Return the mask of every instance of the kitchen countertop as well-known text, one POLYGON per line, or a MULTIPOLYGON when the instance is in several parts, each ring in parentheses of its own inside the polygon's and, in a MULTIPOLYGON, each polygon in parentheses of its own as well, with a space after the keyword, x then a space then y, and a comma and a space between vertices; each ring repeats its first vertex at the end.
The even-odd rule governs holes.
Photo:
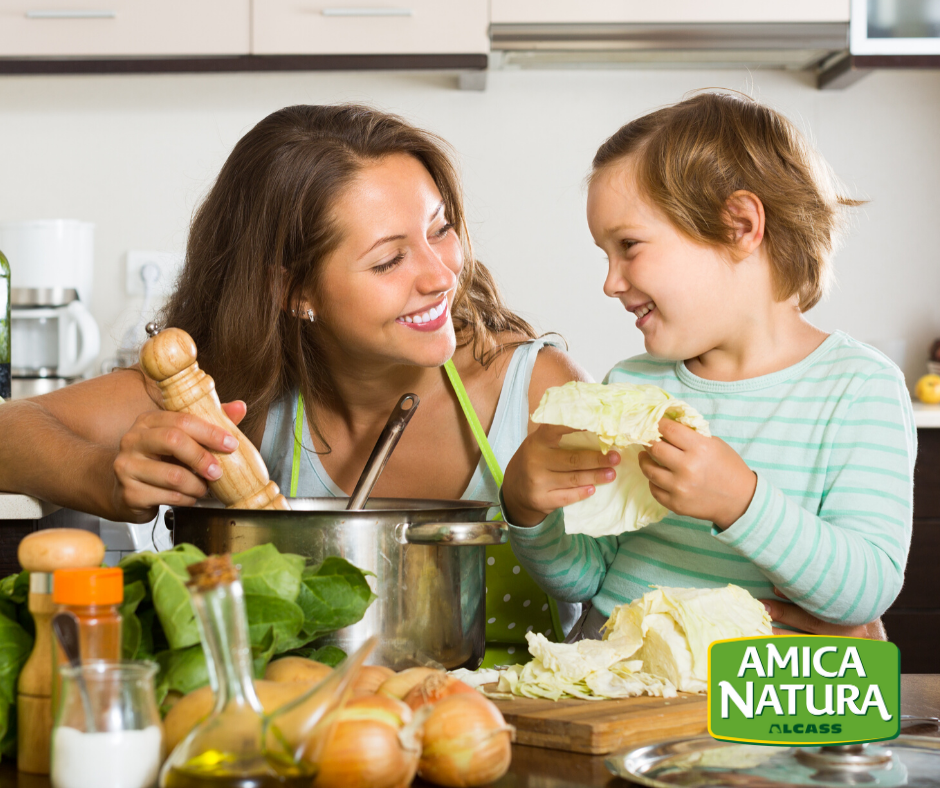
POLYGON ((46 502, 31 496, 7 493, 0 493, 0 520, 27 520, 40 519, 60 509, 57 505, 46 502))
MULTIPOLYGON (((512 762, 509 772, 492 786, 496 788, 618 788, 632 784, 611 775, 604 765, 604 756, 590 756, 527 746, 514 745, 512 762)), ((940 716, 940 674, 909 674, 901 677, 901 714, 921 717, 940 716)), ((14 763, 5 759, 0 765, 0 788, 50 788, 49 777, 17 774, 14 763)), ((940 738, 940 733, 926 726, 905 728, 904 734, 934 736, 940 738)), ((434 788, 429 783, 416 779, 412 786, 434 788)))
POLYGON ((913 405, 915 424, 918 428, 940 428, 940 405, 929 405, 914 400, 913 405))

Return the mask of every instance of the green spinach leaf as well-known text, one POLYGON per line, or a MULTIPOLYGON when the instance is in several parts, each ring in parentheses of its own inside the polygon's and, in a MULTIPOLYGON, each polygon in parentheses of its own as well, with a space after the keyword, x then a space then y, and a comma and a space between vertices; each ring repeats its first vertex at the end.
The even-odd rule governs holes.
POLYGON ((343 628, 360 620, 371 603, 376 597, 370 589, 364 573, 344 559, 337 557, 328 557, 319 565, 305 570, 302 581, 311 594, 299 597, 298 602, 304 610, 304 634, 311 640, 320 635, 343 628))
POLYGON ((171 649, 187 648, 200 642, 198 630, 187 584, 190 579, 185 567, 205 559, 205 555, 199 550, 191 545, 179 545, 171 550, 158 553, 148 572, 148 578, 154 605, 168 643, 171 649))
POLYGON ((249 624, 249 635, 252 646, 257 646, 263 643, 269 629, 273 629, 275 640, 275 654, 306 644, 307 640, 297 640, 304 620, 303 612, 297 604, 277 597, 249 595, 245 594, 246 611, 249 624))
POLYGON ((239 575, 246 595, 278 597, 285 600, 295 601, 299 592, 306 560, 301 556, 289 553, 280 553, 274 545, 266 543, 232 555, 232 562, 239 566, 239 575))
POLYGON ((307 647, 296 649, 288 653, 291 656, 298 656, 313 660, 334 667, 340 664, 347 656, 343 650, 330 644, 319 648, 307 647))
POLYGON ((28 658, 32 647, 33 637, 13 619, 3 615, 0 618, 0 755, 15 755, 16 742, 15 737, 16 711, 15 707, 17 680, 21 669, 28 658))

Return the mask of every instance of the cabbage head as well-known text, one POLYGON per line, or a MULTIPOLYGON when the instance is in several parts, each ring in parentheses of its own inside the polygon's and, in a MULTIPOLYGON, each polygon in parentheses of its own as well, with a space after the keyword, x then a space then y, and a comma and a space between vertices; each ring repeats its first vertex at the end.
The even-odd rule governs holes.
POLYGON ((694 408, 655 385, 620 383, 603 384, 574 381, 547 390, 532 417, 533 422, 560 425, 579 431, 564 435, 559 445, 566 449, 589 449, 607 452, 616 448, 623 460, 616 469, 617 477, 612 483, 597 486, 593 496, 564 508, 566 533, 583 533, 597 537, 637 530, 666 516, 668 510, 654 499, 638 464, 638 454, 661 437, 657 423, 665 416, 711 437, 708 423, 694 408))

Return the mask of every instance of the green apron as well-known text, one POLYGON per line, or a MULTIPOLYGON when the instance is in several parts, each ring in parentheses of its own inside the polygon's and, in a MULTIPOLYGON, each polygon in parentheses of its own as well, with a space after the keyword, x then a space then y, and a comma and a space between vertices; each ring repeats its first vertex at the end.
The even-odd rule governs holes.
MULTIPOLYGON (((526 631, 536 631, 557 642, 563 638, 556 602, 544 592, 521 566, 508 543, 486 548, 485 584, 486 588, 486 651, 482 668, 530 661, 525 638, 526 631)), ((503 474, 492 448, 453 363, 450 359, 445 363, 444 368, 490 472, 498 488, 502 486, 503 474)), ((295 424, 294 445, 291 476, 290 497, 296 497, 301 451, 303 400, 299 394, 295 424)), ((502 519, 498 513, 493 519, 502 519)))

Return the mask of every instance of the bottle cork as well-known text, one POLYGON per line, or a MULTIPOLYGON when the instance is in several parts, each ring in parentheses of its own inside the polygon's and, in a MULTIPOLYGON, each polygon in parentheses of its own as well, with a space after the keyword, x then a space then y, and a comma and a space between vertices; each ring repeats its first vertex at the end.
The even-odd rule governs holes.
POLYGON ((18 545, 18 560, 23 569, 30 572, 28 608, 34 620, 36 633, 33 649, 18 678, 17 693, 17 767, 20 771, 36 774, 48 774, 53 713, 51 700, 53 676, 53 653, 51 619, 57 608, 52 598, 52 576, 56 569, 100 566, 104 559, 105 545, 97 535, 82 529, 43 529, 27 536, 18 545))
POLYGON ((233 453, 213 453, 222 470, 222 475, 218 480, 208 482, 214 496, 230 509, 267 509, 290 510, 289 505, 276 484, 270 480, 265 464, 258 451, 222 410, 213 379, 198 367, 196 347, 190 335, 181 329, 169 328, 159 332, 151 323, 147 328, 151 336, 141 349, 140 363, 144 373, 158 384, 162 394, 164 409, 171 411, 189 413, 221 427, 235 437, 239 444, 233 453))

